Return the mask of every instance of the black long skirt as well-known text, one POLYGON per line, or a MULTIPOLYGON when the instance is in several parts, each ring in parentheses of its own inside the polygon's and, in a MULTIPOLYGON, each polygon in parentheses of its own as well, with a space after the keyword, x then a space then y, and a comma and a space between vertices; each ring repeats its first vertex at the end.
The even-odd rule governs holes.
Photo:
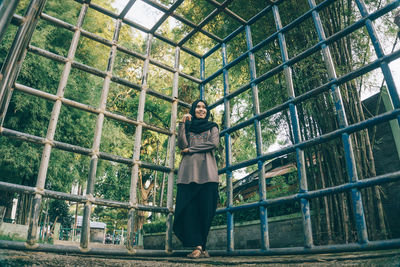
POLYGON ((184 247, 189 247, 202 246, 204 250, 206 247, 207 238, 211 225, 211 223, 216 211, 218 198, 218 183, 212 182, 201 184, 192 183, 188 184, 178 184, 174 221, 173 228, 175 234, 182 243, 184 247))

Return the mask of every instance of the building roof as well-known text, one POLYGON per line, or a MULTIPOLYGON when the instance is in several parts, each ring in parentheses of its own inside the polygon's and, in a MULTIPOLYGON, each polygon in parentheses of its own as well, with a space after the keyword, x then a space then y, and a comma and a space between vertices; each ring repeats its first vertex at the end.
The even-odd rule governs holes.
MULTIPOLYGON (((265 166, 265 174, 264 178, 266 179, 274 177, 279 175, 283 175, 287 173, 289 173, 296 169, 296 166, 294 162, 286 156, 285 156, 274 159, 273 161, 266 163, 265 166)), ((253 182, 257 180, 258 180, 258 171, 255 171, 237 181, 233 181, 233 189, 234 191, 243 189, 245 188, 253 182)))
MULTIPOLYGON (((106 227, 106 223, 100 222, 96 222, 90 221, 90 228, 99 229, 105 229, 106 227)), ((82 227, 83 216, 77 216, 77 227, 82 227)))

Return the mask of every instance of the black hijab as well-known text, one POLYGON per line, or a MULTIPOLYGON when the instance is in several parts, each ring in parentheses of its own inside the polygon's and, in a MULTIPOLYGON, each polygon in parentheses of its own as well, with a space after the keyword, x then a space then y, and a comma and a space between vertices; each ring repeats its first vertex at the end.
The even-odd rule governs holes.
POLYGON ((207 104, 204 100, 197 100, 195 101, 194 101, 189 112, 189 114, 193 116, 192 117, 191 121, 186 120, 185 125, 186 135, 188 136, 189 132, 192 132, 197 134, 200 133, 204 132, 211 129, 211 128, 216 127, 218 128, 218 126, 215 122, 209 121, 208 120, 210 116, 210 111, 207 104), (207 111, 206 116, 204 119, 200 119, 196 118, 195 114, 195 110, 199 102, 203 102, 205 105, 207 111))

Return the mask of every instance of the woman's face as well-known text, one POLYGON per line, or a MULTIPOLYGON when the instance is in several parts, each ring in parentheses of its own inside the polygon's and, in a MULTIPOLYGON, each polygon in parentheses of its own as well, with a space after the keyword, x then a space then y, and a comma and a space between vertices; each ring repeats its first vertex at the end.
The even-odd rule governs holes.
POLYGON ((196 107, 195 110, 195 115, 197 119, 203 119, 205 118, 207 114, 207 110, 205 105, 202 101, 198 102, 196 107))

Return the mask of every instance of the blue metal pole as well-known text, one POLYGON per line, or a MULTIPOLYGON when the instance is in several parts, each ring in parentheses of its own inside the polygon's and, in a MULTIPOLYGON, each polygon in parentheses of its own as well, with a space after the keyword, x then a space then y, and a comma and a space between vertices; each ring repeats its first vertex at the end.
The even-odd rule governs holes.
MULTIPOLYGON (((234 218, 232 212, 228 211, 227 214, 227 252, 234 251, 234 218)), ((227 208, 234 206, 233 205, 233 196, 232 175, 232 171, 227 171, 226 174, 227 199, 227 208)), ((226 133, 225 136, 225 149, 226 167, 230 166, 232 161, 231 140, 230 134, 226 133)), ((224 128, 230 128, 230 107, 229 100, 224 99, 224 107, 225 123, 224 128)), ((224 96, 229 93, 229 83, 228 70, 224 69, 223 74, 224 92, 224 96)), ((223 67, 227 64, 226 44, 224 42, 222 45, 222 57, 223 67)))
MULTIPOLYGON (((269 240, 268 223, 267 210, 265 206, 260 206, 260 215, 261 245, 261 249, 266 250, 269 248, 269 240)), ((259 197, 260 201, 266 201, 266 184, 264 176, 265 172, 264 161, 259 160, 258 163, 259 191, 259 197)), ((257 157, 262 156, 262 144, 261 125, 260 121, 256 119, 254 122, 255 135, 256 139, 256 143, 257 157)), ((254 116, 260 115, 260 109, 258 93, 258 88, 255 83, 251 83, 252 92, 253 100, 253 112, 254 116)), ((256 73, 255 58, 253 53, 249 52, 249 64, 251 80, 252 82, 256 77, 256 73)), ((250 26, 246 25, 245 27, 247 46, 248 50, 251 51, 253 46, 250 26)))
MULTIPOLYGON (((303 225, 304 233, 305 247, 310 248, 313 246, 313 242, 311 220, 309 201, 303 197, 300 201, 301 205, 301 209, 303 217, 303 225)), ((296 148, 296 157, 299 183, 299 187, 300 193, 304 193, 308 191, 306 172, 305 165, 304 151, 300 148, 296 148)), ((298 119, 297 109, 295 105, 291 103, 289 106, 290 117, 292 122, 293 133, 295 144, 301 143, 300 129, 298 119)), ((284 71, 286 83, 289 99, 295 98, 291 67, 284 65, 284 71)), ((281 31, 278 36, 279 43, 283 62, 283 64, 289 60, 287 50, 284 34, 281 31)), ((272 8, 277 31, 280 31, 282 27, 282 25, 277 5, 274 5, 272 8)))
MULTIPOLYGON (((351 189, 352 197, 352 202, 354 210, 359 243, 368 243, 368 237, 363 206, 360 190, 356 189, 351 189)), ((352 141, 347 133, 343 133, 342 136, 344 147, 347 170, 350 183, 356 183, 358 179, 353 149, 352 141)), ((346 128, 348 125, 340 91, 337 85, 333 84, 331 87, 331 91, 335 106, 338 122, 340 128, 346 128)), ((321 45, 324 60, 328 71, 328 75, 331 80, 336 80, 337 77, 330 51, 329 46, 325 44, 321 45)), ((318 35, 320 41, 324 41, 326 38, 318 12, 315 9, 312 14, 318 35)), ((315 8, 315 0, 309 0, 309 4, 311 8, 315 8)))
MULTIPOLYGON (((400 107, 400 100, 398 92, 391 72, 387 62, 382 62, 381 67, 382 72, 387 85, 388 90, 394 107, 396 109, 400 107)), ((371 19, 366 19, 365 24, 376 54, 379 59, 385 56, 385 54, 374 26, 371 19)), ((363 1, 361 0, 356 0, 357 6, 360 12, 363 17, 367 17, 369 14, 367 10, 363 1)), ((396 0, 397 5, 400 5, 400 0, 396 0)), ((397 119, 400 126, 400 115, 397 119)))

